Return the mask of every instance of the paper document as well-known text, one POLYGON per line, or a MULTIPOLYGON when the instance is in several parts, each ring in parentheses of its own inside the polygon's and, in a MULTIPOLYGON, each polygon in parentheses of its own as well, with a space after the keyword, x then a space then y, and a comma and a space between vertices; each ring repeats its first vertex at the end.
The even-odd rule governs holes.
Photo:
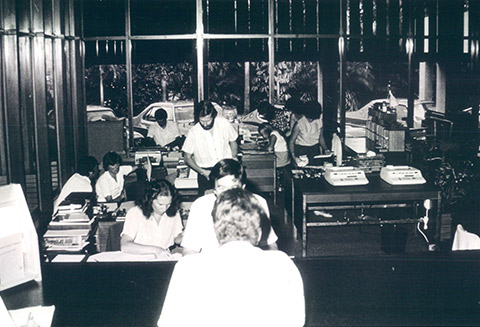
MULTIPOLYGON (((87 262, 134 262, 157 261, 171 261, 169 260, 160 260, 155 258, 155 255, 151 254, 135 254, 127 253, 119 251, 106 251, 108 252, 103 252, 93 255, 88 258, 87 262)), ((179 254, 172 254, 172 261, 177 260, 182 256, 179 254)))
POLYGON ((52 322, 55 309, 55 306, 35 306, 14 310, 10 310, 9 312, 16 326, 31 326, 46 327, 50 327, 52 322))
POLYGON ((51 261, 56 263, 61 262, 81 262, 85 257, 85 255, 83 254, 59 254, 51 261))

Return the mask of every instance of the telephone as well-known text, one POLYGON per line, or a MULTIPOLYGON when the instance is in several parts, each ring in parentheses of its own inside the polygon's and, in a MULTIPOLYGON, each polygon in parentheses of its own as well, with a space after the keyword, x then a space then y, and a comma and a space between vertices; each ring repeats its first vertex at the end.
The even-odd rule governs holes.
POLYGON ((324 175, 327 182, 334 186, 344 186, 361 185, 365 185, 369 183, 368 179, 367 179, 363 170, 353 167, 345 166, 347 167, 337 167, 329 166, 325 168, 325 173, 324 175))
POLYGON ((380 177, 386 182, 392 185, 408 185, 423 184, 427 182, 423 177, 421 171, 415 168, 408 166, 397 166, 387 165, 386 167, 382 167, 380 173, 380 177))

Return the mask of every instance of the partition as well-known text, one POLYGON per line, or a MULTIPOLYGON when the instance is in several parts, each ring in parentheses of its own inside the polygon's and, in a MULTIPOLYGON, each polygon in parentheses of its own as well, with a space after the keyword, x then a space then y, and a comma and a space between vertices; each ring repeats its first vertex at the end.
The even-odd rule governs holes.
POLYGON ((0 291, 7 289, 31 280, 41 281, 42 277, 41 273, 38 238, 21 186, 18 184, 11 184, 0 187, 0 291))

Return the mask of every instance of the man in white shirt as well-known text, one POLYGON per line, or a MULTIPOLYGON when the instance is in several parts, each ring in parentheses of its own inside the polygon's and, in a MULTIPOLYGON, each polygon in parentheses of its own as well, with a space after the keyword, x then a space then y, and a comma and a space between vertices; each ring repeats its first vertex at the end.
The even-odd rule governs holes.
POLYGON ((157 326, 166 327, 206 326, 215 327, 226 326, 235 327, 253 326, 276 327, 281 326, 296 327, 305 326, 305 303, 302 277, 294 262, 282 251, 264 251, 255 246, 260 238, 261 232, 261 217, 266 215, 261 205, 253 194, 240 188, 235 188, 221 193, 216 200, 213 210, 215 233, 221 247, 209 252, 186 256, 180 259, 175 266, 157 326))
POLYGON ((236 158, 238 150, 237 142, 238 134, 229 121, 222 117, 217 116, 217 112, 212 103, 208 101, 202 101, 195 106, 195 117, 196 125, 189 130, 184 144, 182 150, 184 153, 184 158, 187 165, 198 173, 198 183, 199 195, 203 195, 205 190, 213 187, 208 178, 212 167, 220 160, 227 158, 236 158))
MULTIPOLYGON (((120 155, 112 151, 104 155, 103 160, 103 166, 105 171, 98 179, 96 184, 97 202, 118 202, 125 199, 124 182, 125 177, 141 167, 134 167, 127 165, 122 165, 122 159, 120 155)), ((146 178, 150 181, 151 173, 151 164, 149 159, 147 157, 147 161, 143 163, 142 168, 146 170, 146 178)))
POLYGON ((149 126, 148 131, 147 137, 152 138, 156 144, 162 147, 172 147, 177 145, 179 146, 182 141, 178 126, 175 122, 167 120, 167 112, 162 108, 160 108, 155 111, 155 117, 156 123, 149 126))
MULTIPOLYGON (((220 246, 215 235, 215 231, 212 214, 212 210, 217 196, 228 189, 239 188, 244 188, 243 177, 243 169, 241 165, 237 160, 231 159, 225 159, 220 161, 213 167, 209 178, 214 182, 215 186, 214 192, 204 195, 193 202, 190 211, 182 242, 183 252, 184 255, 215 250, 220 246)), ((261 196, 254 194, 255 198, 259 203, 265 213, 265 220, 262 221, 262 238, 258 244, 265 248, 277 250, 277 246, 276 242, 278 238, 271 226, 269 218, 269 211, 267 203, 261 196)))
POLYGON ((75 192, 93 192, 92 181, 96 179, 98 174, 98 162, 95 157, 90 156, 80 158, 77 165, 77 172, 70 177, 63 187, 59 195, 54 202, 53 214, 56 212, 59 205, 70 193, 75 192))

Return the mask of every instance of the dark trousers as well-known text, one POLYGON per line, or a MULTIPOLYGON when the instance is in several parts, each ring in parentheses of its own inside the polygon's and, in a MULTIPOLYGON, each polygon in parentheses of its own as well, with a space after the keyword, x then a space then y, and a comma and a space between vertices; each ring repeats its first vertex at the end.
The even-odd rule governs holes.
MULTIPOLYGON (((214 188, 214 183, 208 179, 204 176, 200 174, 199 173, 197 177, 198 187, 198 195, 200 196, 204 195, 206 190, 214 188)), ((212 169, 210 168, 204 168, 210 170, 212 169)))

